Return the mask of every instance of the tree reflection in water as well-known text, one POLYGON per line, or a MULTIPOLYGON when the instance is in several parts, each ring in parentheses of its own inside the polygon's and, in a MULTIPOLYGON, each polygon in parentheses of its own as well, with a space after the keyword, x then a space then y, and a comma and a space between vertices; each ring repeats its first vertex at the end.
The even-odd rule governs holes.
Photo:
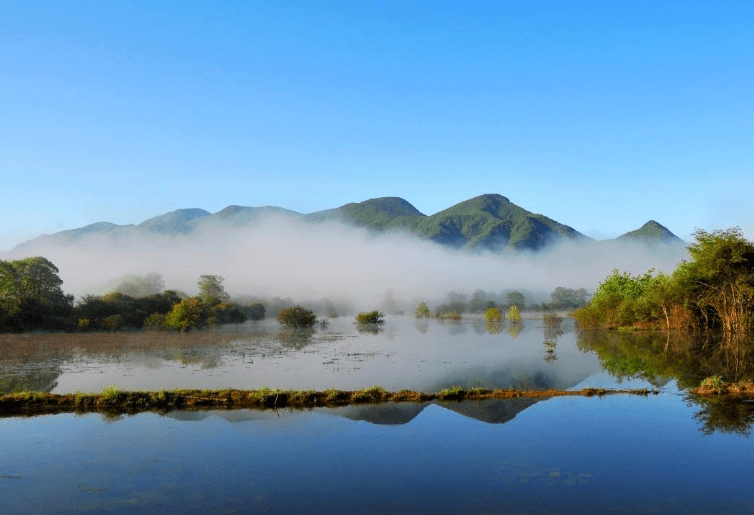
MULTIPOLYGON (((754 338, 750 335, 723 336, 707 333, 700 335, 678 332, 630 332, 590 330, 578 332, 578 348, 584 352, 596 352, 604 369, 620 381, 641 378, 658 388, 674 378, 681 389, 697 388, 706 377, 718 376, 727 382, 737 382, 751 379, 754 374, 754 338)), ((701 423, 701 431, 708 434, 718 431, 749 435, 754 424, 754 402, 731 397, 702 397, 689 394, 687 400, 702 407, 694 418, 701 423)))

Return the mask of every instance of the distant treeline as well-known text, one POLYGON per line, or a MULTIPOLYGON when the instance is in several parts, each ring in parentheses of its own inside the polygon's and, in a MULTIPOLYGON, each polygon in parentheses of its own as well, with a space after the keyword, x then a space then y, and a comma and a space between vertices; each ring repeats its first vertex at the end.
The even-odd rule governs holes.
MULTIPOLYGON (((296 304, 292 298, 240 296, 232 300, 223 287, 223 277, 215 275, 202 275, 198 282, 199 295, 191 297, 180 291, 166 290, 163 277, 155 273, 144 276, 129 275, 110 285, 110 292, 103 295, 86 295, 74 304, 74 297, 63 293, 57 267, 45 258, 37 256, 18 260, 0 261, 0 332, 59 331, 108 331, 146 329, 187 330, 196 329, 215 324, 241 323, 247 320, 260 320, 266 317, 276 318, 285 309, 296 304)), ((441 317, 455 317, 465 313, 482 314, 491 308, 509 309, 514 306, 519 310, 572 309, 585 305, 589 296, 585 290, 559 287, 552 292, 550 303, 527 305, 525 294, 514 290, 493 293, 477 290, 470 295, 452 292, 434 308, 433 313, 441 317)), ((320 299, 306 303, 308 308, 325 317, 334 317, 352 312, 353 308, 347 302, 320 299)), ((388 295, 381 310, 391 314, 403 314, 393 296, 388 295)))
POLYGON ((619 327, 660 328, 690 330, 721 330, 728 334, 749 334, 754 328, 754 244, 743 237, 739 228, 709 232, 697 230, 694 236, 696 240, 687 247, 691 260, 682 262, 671 275, 654 274, 653 269, 642 275, 635 276, 616 270, 599 286, 589 304, 573 313, 580 327, 619 327))

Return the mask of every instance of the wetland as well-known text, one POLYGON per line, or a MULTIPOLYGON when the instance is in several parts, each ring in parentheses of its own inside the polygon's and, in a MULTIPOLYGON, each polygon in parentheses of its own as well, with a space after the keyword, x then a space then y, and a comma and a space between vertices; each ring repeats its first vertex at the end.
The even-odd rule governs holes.
POLYGON ((538 318, 526 318, 519 324, 490 324, 481 319, 445 320, 390 316, 380 326, 367 331, 345 316, 307 330, 289 330, 269 319, 187 333, 158 332, 51 334, 9 334, 0 336, 0 384, 6 399, 22 392, 82 399, 94 392, 101 397, 142 391, 168 398, 181 392, 219 401, 182 406, 157 405, 155 411, 73 408, 45 416, 6 412, 1 420, 0 503, 10 513, 133 513, 142 511, 252 513, 744 513, 754 508, 747 457, 754 449, 750 436, 754 410, 747 397, 701 396, 690 393, 714 369, 744 376, 749 355, 727 356, 723 346, 679 340, 680 336, 665 332, 579 331, 567 317, 555 331, 538 318), (342 402, 251 406, 226 401, 240 393, 272 400, 272 393, 337 396, 345 392, 371 394, 377 403, 341 398, 342 402), (643 391, 649 395, 598 395, 617 390, 643 391), (594 395, 548 395, 547 390, 575 394, 590 392, 594 395), (408 398, 407 391, 435 394, 408 398), (407 399, 389 397, 403 390, 407 399), (541 392, 536 396, 519 395, 526 391, 541 392))

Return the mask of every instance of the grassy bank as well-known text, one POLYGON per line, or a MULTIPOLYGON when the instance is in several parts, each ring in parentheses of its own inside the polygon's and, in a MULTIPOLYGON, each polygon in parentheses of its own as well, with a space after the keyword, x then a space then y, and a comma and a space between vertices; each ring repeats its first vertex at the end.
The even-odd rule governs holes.
POLYGON ((258 390, 237 390, 233 389, 215 390, 162 390, 154 392, 120 391, 116 386, 110 386, 99 393, 81 393, 61 395, 37 392, 18 392, 0 396, 0 417, 78 412, 83 413, 95 412, 116 413, 165 412, 178 409, 194 410, 303 408, 396 402, 411 402, 504 399, 524 397, 588 396, 616 394, 648 395, 658 393, 654 390, 640 389, 614 390, 589 388, 576 391, 550 390, 523 391, 512 389, 489 390, 480 388, 465 390, 458 387, 446 389, 436 393, 428 393, 405 390, 389 392, 378 386, 374 386, 355 391, 334 390, 316 391, 297 391, 262 388, 258 390))

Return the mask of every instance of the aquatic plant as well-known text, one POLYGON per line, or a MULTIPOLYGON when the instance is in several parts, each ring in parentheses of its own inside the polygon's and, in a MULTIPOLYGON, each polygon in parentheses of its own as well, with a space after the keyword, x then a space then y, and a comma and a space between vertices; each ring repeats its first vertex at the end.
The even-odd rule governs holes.
POLYGON ((316 321, 317 318, 314 312, 299 305, 294 306, 283 309, 278 315, 277 320, 280 324, 288 327, 297 328, 312 327, 316 321))
POLYGON ((426 318, 430 317, 431 314, 429 308, 425 302, 421 302, 416 308, 415 310, 415 314, 416 318, 426 318))
POLYGON ((504 319, 504 314, 499 308, 495 307, 491 307, 486 310, 484 315, 484 319, 489 322, 502 322, 504 319))
POLYGON ((384 323, 384 313, 375 310, 368 312, 363 312, 359 313, 356 317, 356 322, 360 324, 379 324, 384 323))
POLYGON ((719 375, 714 375, 706 378, 701 382, 701 388, 705 388, 719 391, 722 390, 724 383, 722 379, 719 375))
POLYGON ((119 389, 115 384, 110 384, 104 388, 101 394, 103 399, 107 401, 112 401, 117 400, 120 393, 119 389))

